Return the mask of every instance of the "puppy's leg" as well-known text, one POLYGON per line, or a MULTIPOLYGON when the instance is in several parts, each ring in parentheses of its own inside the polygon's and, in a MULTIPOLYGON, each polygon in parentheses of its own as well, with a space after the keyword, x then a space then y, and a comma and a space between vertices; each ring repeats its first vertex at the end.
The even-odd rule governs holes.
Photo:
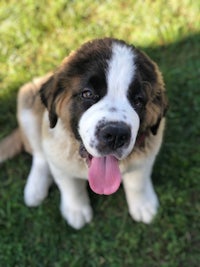
POLYGON ((27 206, 34 207, 39 205, 46 197, 48 193, 48 190, 52 182, 52 179, 50 178, 50 174, 48 165, 43 155, 38 153, 33 154, 32 164, 31 171, 30 171, 24 191, 24 199, 27 206))
POLYGON ((18 117, 21 129, 25 137, 28 141, 31 148, 33 157, 32 161, 32 165, 25 188, 24 193, 24 198, 26 205, 31 206, 38 206, 44 199, 47 196, 49 187, 52 182, 52 178, 50 176, 49 168, 46 160, 43 153, 41 145, 41 119, 34 114, 31 109, 23 109, 23 111, 18 113, 18 117))
POLYGON ((131 216, 135 221, 139 221, 143 222, 147 224, 151 222, 157 212, 158 204, 158 200, 152 184, 150 176, 154 159, 149 159, 151 160, 145 161, 133 171, 125 174, 123 181, 125 191, 129 210, 131 216))
POLYGON ((92 210, 86 188, 86 181, 81 179, 76 178, 72 178, 66 177, 66 173, 63 172, 59 169, 54 166, 51 166, 51 170, 53 174, 55 181, 59 188, 61 195, 61 203, 60 207, 62 215, 73 228, 78 229, 82 228, 85 224, 90 222, 92 219, 92 210))

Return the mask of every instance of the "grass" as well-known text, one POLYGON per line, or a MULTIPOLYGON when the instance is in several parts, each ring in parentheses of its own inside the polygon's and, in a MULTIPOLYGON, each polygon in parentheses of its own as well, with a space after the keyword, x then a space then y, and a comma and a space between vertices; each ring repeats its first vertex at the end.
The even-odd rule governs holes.
POLYGON ((41 1, 25 0, 17 1, 12 0, 0 2, 0 139, 9 133, 17 124, 15 116, 15 99, 19 86, 35 76, 41 75, 57 66, 70 50, 77 48, 83 42, 95 37, 112 36, 123 39, 145 50, 159 65, 163 72, 170 101, 170 107, 164 143, 153 172, 153 179, 161 204, 158 215, 154 222, 149 226, 133 222, 129 216, 122 187, 118 193, 108 197, 98 196, 90 192, 95 215, 92 223, 79 231, 72 230, 59 215, 59 193, 56 187, 52 188, 48 197, 41 206, 35 209, 28 209, 23 202, 23 190, 32 159, 24 153, 0 166, 0 266, 9 267, 47 267, 94 267, 98 266, 113 267, 198 267, 200 260, 200 215, 199 197, 200 157, 200 121, 198 115, 200 111, 200 67, 199 54, 200 32, 200 5, 198 0, 166 1, 159 0, 151 1, 116 0, 98 1, 87 0, 81 1, 47 0, 41 1))

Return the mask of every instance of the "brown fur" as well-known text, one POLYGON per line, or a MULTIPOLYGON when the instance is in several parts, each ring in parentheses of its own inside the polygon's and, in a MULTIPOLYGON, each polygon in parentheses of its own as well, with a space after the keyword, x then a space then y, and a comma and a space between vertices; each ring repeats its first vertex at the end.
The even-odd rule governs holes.
POLYGON ((8 159, 13 157, 18 154, 23 150, 23 142, 20 130, 18 127, 17 129, 16 129, 0 143, 0 163, 8 159))
MULTIPOLYGON (((22 110, 28 109, 33 111, 40 122, 41 125, 42 115, 45 109, 41 101, 39 93, 39 89, 40 89, 42 84, 53 74, 49 73, 43 77, 37 78, 36 77, 33 81, 26 84, 20 88, 18 95, 17 105, 18 113, 22 110)), ((18 154, 23 150, 24 150, 29 153, 32 154, 32 150, 31 146, 24 133, 23 134, 23 129, 21 127, 20 122, 18 119, 19 127, 20 128, 15 129, 10 135, 3 139, 0 143, 0 162, 2 162, 17 155, 18 154)))

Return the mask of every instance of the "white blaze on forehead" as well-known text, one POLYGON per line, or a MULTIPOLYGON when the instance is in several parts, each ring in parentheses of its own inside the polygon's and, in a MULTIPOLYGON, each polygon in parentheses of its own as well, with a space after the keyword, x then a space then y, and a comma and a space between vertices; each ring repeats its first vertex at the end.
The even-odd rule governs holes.
POLYGON ((115 43, 114 43, 112 47, 112 56, 108 63, 107 80, 108 94, 111 94, 113 98, 115 96, 126 97, 129 86, 134 77, 136 67, 134 63, 134 60, 136 56, 131 48, 123 44, 115 43))

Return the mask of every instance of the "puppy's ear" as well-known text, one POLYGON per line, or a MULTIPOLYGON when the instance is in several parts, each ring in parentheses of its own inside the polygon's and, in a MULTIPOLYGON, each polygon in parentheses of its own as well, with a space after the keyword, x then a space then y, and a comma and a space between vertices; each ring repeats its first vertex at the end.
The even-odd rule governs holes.
POLYGON ((162 90, 158 95, 154 97, 153 102, 153 104, 157 106, 157 110, 159 110, 158 117, 155 124, 150 128, 153 135, 156 135, 161 121, 163 117, 165 117, 166 114, 168 109, 168 100, 165 91, 162 90))
POLYGON ((57 94, 57 88, 54 75, 52 75, 42 86, 40 90, 40 96, 43 103, 46 107, 48 109, 49 115, 50 127, 53 128, 55 127, 58 118, 56 112, 55 101, 57 94))
POLYGON ((153 135, 156 135, 161 121, 161 118, 159 118, 156 123, 157 124, 155 124, 150 128, 153 135))

